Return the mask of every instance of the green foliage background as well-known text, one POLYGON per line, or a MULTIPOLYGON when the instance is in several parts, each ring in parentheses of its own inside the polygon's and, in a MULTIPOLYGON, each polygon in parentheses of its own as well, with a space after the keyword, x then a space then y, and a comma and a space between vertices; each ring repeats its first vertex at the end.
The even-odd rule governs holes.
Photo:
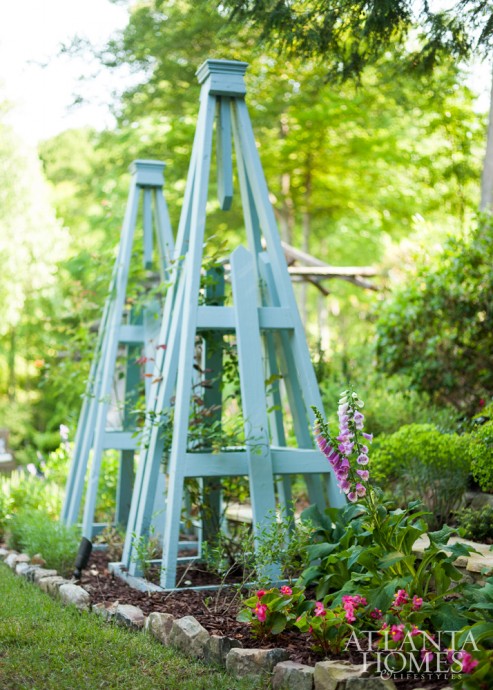
MULTIPOLYGON (((319 352, 319 377, 329 405, 348 378, 366 387, 374 429, 392 434, 402 423, 436 421, 453 426, 447 405, 463 395, 455 383, 436 379, 442 368, 433 343, 449 331, 434 312, 428 331, 423 331, 415 300, 423 296, 423 282, 434 286, 450 284, 458 251, 470 246, 469 261, 481 266, 480 254, 489 250, 487 236, 451 240, 443 246, 447 258, 434 277, 415 267, 412 246, 441 247, 448 233, 457 238, 469 226, 478 202, 478 187, 485 125, 474 109, 474 98, 452 58, 443 54, 432 76, 418 70, 395 72, 395 54, 390 49, 365 69, 361 84, 327 82, 325 65, 314 56, 282 55, 261 40, 261 28, 232 23, 226 11, 211 0, 140 0, 129 5, 128 26, 98 54, 103 69, 113 70, 116 84, 123 67, 135 73, 134 85, 114 95, 112 106, 117 119, 113 129, 97 132, 87 128, 62 133, 39 146, 42 171, 35 156, 18 156, 22 149, 0 115, 0 151, 11 167, 0 187, 7 203, 0 206, 1 261, 12 267, 0 274, 2 317, 0 332, 0 426, 11 428, 11 443, 19 460, 39 462, 36 450, 45 455, 57 447, 59 423, 75 428, 99 318, 109 284, 129 185, 128 165, 136 158, 165 161, 165 191, 173 227, 177 227, 198 109, 197 67, 208 57, 247 60, 247 100, 282 239, 333 265, 369 265, 378 268, 378 294, 335 279, 326 284, 330 294, 324 297, 315 287, 295 285, 311 346, 319 352), (424 333, 422 349, 406 350, 404 321, 424 333), (377 321, 379 363, 392 378, 375 374, 375 321, 377 321), (396 351, 409 353, 404 365, 396 362, 396 351), (410 284, 390 296, 395 284, 410 284), (17 240, 19 222, 24 228, 21 243, 17 240), (439 370, 434 379, 429 376, 433 366, 439 370), (433 390, 422 383, 433 380, 433 390)), ((244 231, 238 198, 227 215, 219 211, 212 183, 206 232, 231 247, 243 241, 244 231)), ((471 340, 490 322, 475 322, 475 278, 464 261, 457 315, 465 305, 472 315, 471 340)), ((471 409, 478 395, 491 395, 487 365, 466 403, 471 409)), ((467 372, 476 374, 488 340, 467 372)))

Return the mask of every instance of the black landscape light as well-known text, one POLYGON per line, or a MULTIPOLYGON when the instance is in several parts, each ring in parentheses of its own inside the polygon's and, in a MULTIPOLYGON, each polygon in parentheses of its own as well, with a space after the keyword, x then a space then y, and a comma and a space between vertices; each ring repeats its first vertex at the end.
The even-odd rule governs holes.
POLYGON ((81 576, 82 570, 86 569, 92 550, 92 542, 88 539, 86 537, 82 537, 79 547, 75 562, 74 571, 73 575, 75 579, 79 580, 81 576))

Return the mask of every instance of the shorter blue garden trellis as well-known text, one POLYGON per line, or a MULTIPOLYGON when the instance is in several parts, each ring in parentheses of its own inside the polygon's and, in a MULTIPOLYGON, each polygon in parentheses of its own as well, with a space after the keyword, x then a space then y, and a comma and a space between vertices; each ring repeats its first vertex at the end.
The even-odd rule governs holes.
MULTIPOLYGON (((159 469, 163 459, 163 428, 171 422, 166 410, 173 409, 173 431, 169 455, 165 513, 163 521, 161 586, 169 590, 175 588, 185 483, 191 477, 203 482, 230 476, 247 476, 250 489, 255 539, 275 521, 276 483, 289 495, 289 476, 303 474, 311 502, 323 506, 327 500, 336 507, 344 504, 330 469, 314 446, 310 428, 313 418, 310 406, 323 407, 275 221, 245 101, 246 89, 244 79, 247 63, 208 59, 197 72, 201 85, 200 110, 177 239, 171 283, 166 298, 159 340, 166 343, 166 352, 155 368, 155 381, 147 406, 146 422, 140 448, 140 460, 133 493, 122 564, 133 576, 142 572, 136 553, 138 543, 148 537, 159 469), (234 334, 236 340, 246 443, 243 449, 197 452, 188 443, 190 410, 197 339, 210 332, 234 334), (248 248, 240 246, 230 255, 232 306, 202 304, 199 299, 214 124, 215 124, 219 204, 224 211, 230 208, 233 195, 233 141, 248 248), (280 389, 286 392, 297 446, 288 446, 280 389)), ((269 573, 274 579, 278 573, 274 563, 269 573)))
MULTIPOLYGON (((124 317, 128 281, 139 211, 139 202, 142 197, 143 258, 145 269, 156 267, 163 281, 167 279, 174 243, 166 203, 163 196, 164 162, 137 159, 130 167, 132 176, 118 254, 114 267, 110 286, 98 333, 98 337, 78 423, 61 518, 67 525, 77 524, 87 473, 88 477, 84 506, 82 533, 89 541, 98 530, 94 519, 103 451, 116 448, 121 453, 118 478, 116 522, 125 526, 128 519, 134 474, 134 455, 137 445, 135 419, 130 414, 137 401, 141 384, 141 371, 137 360, 144 351, 147 361, 160 356, 157 338, 159 319, 154 305, 147 304, 140 315, 128 314, 124 317), (123 423, 121 430, 108 430, 107 422, 117 365, 118 351, 123 346, 127 351, 125 374, 123 423)), ((149 394, 150 383, 146 380, 146 394, 149 394)))

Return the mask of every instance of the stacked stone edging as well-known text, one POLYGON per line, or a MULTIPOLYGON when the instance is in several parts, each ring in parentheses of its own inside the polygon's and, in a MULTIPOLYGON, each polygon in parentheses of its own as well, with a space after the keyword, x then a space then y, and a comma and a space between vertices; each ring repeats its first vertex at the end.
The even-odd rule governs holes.
POLYGON ((91 611, 105 619, 134 630, 144 630, 165 646, 172 646, 189 655, 223 667, 236 678, 270 676, 272 690, 397 690, 393 681, 370 676, 364 667, 340 660, 331 660, 319 662, 313 667, 290 661, 288 652, 283 649, 244 649, 239 640, 209 634, 192 615, 176 619, 170 614, 152 611, 147 618, 139 607, 116 603, 109 605, 98 603, 91 606, 89 593, 82 587, 60 576, 54 571, 32 564, 30 556, 0 547, 0 558, 17 574, 24 577, 61 603, 75 606, 81 611, 91 611))

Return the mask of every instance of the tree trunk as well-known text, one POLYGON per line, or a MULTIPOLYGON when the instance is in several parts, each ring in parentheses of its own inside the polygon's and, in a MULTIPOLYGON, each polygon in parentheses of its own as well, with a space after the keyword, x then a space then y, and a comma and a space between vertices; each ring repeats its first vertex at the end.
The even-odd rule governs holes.
MULTIPOLYGON (((283 240, 289 244, 293 244, 293 236, 295 221, 294 206, 291 194, 291 174, 288 172, 283 172, 280 176, 281 198, 281 207, 279 217, 280 234, 283 240)), ((282 113, 280 121, 280 136, 282 140, 287 137, 289 130, 289 126, 286 115, 282 113)))
POLYGON ((7 392, 9 401, 14 401, 16 397, 16 371, 15 367, 16 361, 16 336, 15 329, 12 327, 9 338, 8 372, 8 385, 7 392))
MULTIPOLYGON (((302 250, 307 253, 309 253, 309 240, 311 225, 311 215, 310 211, 312 186, 311 161, 311 157, 308 155, 305 177, 304 205, 302 213, 302 250)), ((301 292, 301 310, 303 323, 306 328, 308 314, 307 311, 307 282, 303 280, 301 292)))
POLYGON ((480 210, 485 213, 491 213, 493 210, 493 77, 492 79, 488 127, 486 148, 482 176, 481 193, 480 210))

